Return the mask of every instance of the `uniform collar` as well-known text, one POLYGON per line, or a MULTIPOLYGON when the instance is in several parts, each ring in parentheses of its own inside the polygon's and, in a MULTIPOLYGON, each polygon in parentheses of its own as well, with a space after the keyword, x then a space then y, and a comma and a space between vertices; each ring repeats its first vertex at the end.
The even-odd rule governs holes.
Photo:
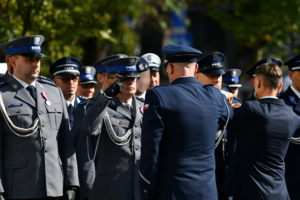
POLYGON ((258 100, 259 102, 264 103, 277 104, 275 105, 285 106, 284 100, 282 99, 277 99, 273 97, 274 98, 262 98, 258 100))
POLYGON ((100 91, 100 94, 103 94, 102 88, 100 91))
POLYGON ((126 104, 130 105, 131 109, 133 109, 132 100, 132 98, 131 98, 129 103, 124 103, 124 102, 120 100, 123 105, 125 106, 126 104))
MULTIPOLYGON (((13 75, 12 76, 25 88, 28 86, 30 85, 25 82, 19 79, 13 75)), ((31 85, 33 85, 36 89, 36 81, 35 81, 30 84, 31 85)))
POLYGON ((300 92, 299 92, 291 85, 290 87, 293 92, 295 93, 299 100, 300 98, 300 92))
POLYGON ((265 96, 259 99, 263 99, 270 98, 273 99, 278 99, 278 97, 270 96, 265 96))
POLYGON ((142 95, 138 96, 139 95, 136 95, 137 97, 142 99, 145 100, 146 90, 142 95))
POLYGON ((74 95, 74 97, 71 102, 70 102, 66 100, 65 99, 67 106, 68 108, 70 104, 74 107, 75 107, 75 103, 76 95, 74 95))
POLYGON ((186 83, 199 83, 197 79, 194 77, 190 77, 182 76, 184 77, 180 77, 174 80, 171 84, 171 85, 175 84, 186 83))

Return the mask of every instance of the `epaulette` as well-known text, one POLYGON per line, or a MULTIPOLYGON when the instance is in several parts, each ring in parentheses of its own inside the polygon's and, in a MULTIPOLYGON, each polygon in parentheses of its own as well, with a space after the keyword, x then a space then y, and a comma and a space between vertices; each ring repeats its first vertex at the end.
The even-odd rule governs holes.
POLYGON ((78 95, 77 97, 81 99, 79 100, 87 100, 89 98, 82 96, 78 95))
POLYGON ((52 79, 44 76, 39 75, 38 78, 41 79, 47 80, 51 82, 53 82, 52 79))
POLYGON ((90 101, 87 99, 85 100, 80 102, 78 105, 82 107, 86 106, 86 104, 90 101))
POLYGON ((0 82, 0 87, 2 87, 8 84, 7 83, 6 81, 4 82, 0 82))
POLYGON ((39 78, 36 80, 43 83, 46 83, 53 86, 58 87, 53 81, 48 81, 47 79, 43 79, 39 78))
POLYGON ((145 102, 145 100, 137 96, 135 96, 136 98, 137 99, 142 102, 145 102))
POLYGON ((234 96, 233 97, 234 99, 239 102, 242 103, 242 101, 238 98, 234 96))

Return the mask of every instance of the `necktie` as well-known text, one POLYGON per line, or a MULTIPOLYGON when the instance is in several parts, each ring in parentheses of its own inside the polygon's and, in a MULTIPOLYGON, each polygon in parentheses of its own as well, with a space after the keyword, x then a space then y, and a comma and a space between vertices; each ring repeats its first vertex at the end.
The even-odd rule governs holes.
POLYGON ((30 85, 26 87, 26 90, 29 91, 30 94, 35 101, 36 101, 36 91, 34 86, 32 85, 30 85))
MULTIPOLYGON (((72 123, 73 122, 73 115, 74 109, 71 103, 68 107, 68 111, 69 119, 72 123)), ((70 124, 72 125, 74 124, 70 124)))
POLYGON ((129 104, 125 104, 125 106, 129 111, 131 114, 131 106, 129 104))

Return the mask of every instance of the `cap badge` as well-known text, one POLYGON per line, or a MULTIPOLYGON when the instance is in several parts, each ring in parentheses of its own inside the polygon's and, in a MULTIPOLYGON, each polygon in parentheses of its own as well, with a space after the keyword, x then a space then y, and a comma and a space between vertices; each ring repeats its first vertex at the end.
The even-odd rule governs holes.
POLYGON ((16 88, 17 90, 18 86, 17 84, 13 84, 12 86, 15 90, 16 88))
POLYGON ((119 58, 124 58, 124 55, 120 55, 119 58))
POLYGON ((69 64, 71 64, 71 57, 67 57, 66 59, 66 63, 69 64))
POLYGON ((150 55, 148 55, 147 58, 150 62, 152 60, 152 56, 150 55))
POLYGON ((213 59, 216 60, 218 57, 218 53, 214 53, 213 55, 213 59))
POLYGON ((139 64, 139 68, 140 70, 144 70, 144 65, 143 64, 139 64))
POLYGON ((129 61, 129 65, 134 65, 135 61, 134 57, 133 59, 132 57, 129 61))
POLYGON ((86 67, 86 73, 91 73, 91 67, 86 67))
POLYGON ((234 69, 232 72, 232 77, 235 77, 236 75, 236 71, 234 69))
POLYGON ((39 45, 41 40, 40 36, 36 36, 35 38, 34 36, 34 43, 35 45, 39 45))
POLYGON ((272 63, 272 59, 270 58, 268 58, 267 61, 267 63, 272 63))

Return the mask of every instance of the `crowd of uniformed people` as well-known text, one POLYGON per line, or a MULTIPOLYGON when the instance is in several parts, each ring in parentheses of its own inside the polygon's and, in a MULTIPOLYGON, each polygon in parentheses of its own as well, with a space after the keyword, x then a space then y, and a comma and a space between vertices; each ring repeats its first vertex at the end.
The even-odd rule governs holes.
POLYGON ((214 52, 201 57, 202 52, 189 46, 171 44, 163 47, 162 52, 165 56, 164 64, 156 54, 148 53, 139 57, 122 54, 111 55, 98 61, 92 66, 83 66, 80 60, 74 57, 63 57, 54 62, 49 69, 54 79, 47 78, 39 75, 42 57, 47 57, 42 53, 41 46, 45 39, 42 35, 30 35, 0 45, 5 49, 7 72, 0 80, 0 199, 12 199, 121 200, 169 200, 300 200, 300 53, 283 64, 289 67, 289 74, 292 84, 285 92, 281 93, 282 81, 281 60, 271 57, 265 58, 254 64, 246 73, 250 76, 255 92, 248 100, 243 102, 238 98, 239 78, 242 72, 238 69, 223 70, 225 57, 221 52, 214 52), (167 71, 170 85, 160 86, 159 70, 161 66, 167 71), (101 90, 95 96, 96 78, 101 85, 101 90))

